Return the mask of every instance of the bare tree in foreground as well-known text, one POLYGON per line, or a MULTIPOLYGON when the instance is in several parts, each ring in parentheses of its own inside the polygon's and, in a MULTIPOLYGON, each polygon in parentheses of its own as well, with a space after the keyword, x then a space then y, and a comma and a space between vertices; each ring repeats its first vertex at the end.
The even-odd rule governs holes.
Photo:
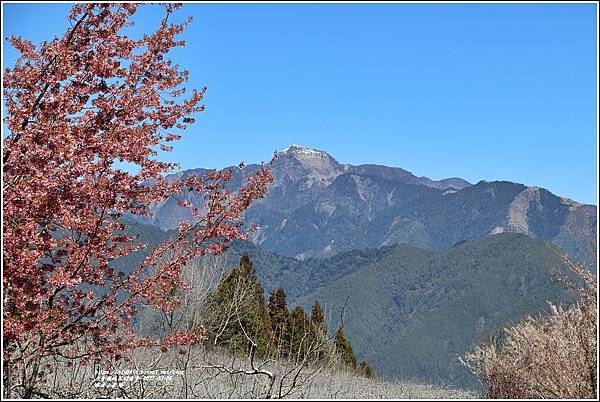
POLYGON ((577 282, 563 277, 559 279, 580 294, 580 301, 566 309, 550 304, 550 314, 526 318, 518 324, 493 335, 489 343, 475 347, 474 351, 466 356, 464 363, 478 375, 488 398, 587 398, 596 399, 597 392, 597 278, 583 266, 563 256, 563 264, 579 277, 577 282))

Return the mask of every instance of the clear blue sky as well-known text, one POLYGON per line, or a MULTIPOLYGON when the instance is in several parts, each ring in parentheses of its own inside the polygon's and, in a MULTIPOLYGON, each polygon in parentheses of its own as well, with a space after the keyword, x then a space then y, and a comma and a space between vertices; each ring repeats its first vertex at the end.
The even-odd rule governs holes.
MULTIPOLYGON (((205 111, 168 158, 180 162, 183 168, 205 167, 218 168, 244 161, 250 163, 269 160, 273 151, 294 143, 329 151, 340 163, 376 163, 400 167, 434 179, 456 176, 475 182, 482 180, 507 180, 545 187, 557 194, 597 205, 596 46, 596 4, 588 4, 269 4, 188 4, 177 13, 182 18, 191 14, 196 20, 183 36, 189 42, 186 48, 173 52, 173 58, 190 71, 192 87, 209 86, 205 111)), ((16 34, 38 42, 64 32, 69 4, 3 4, 4 36, 16 34)), ((136 15, 136 32, 155 27, 160 17, 159 8, 151 6, 136 15)), ((16 53, 5 48, 3 59, 5 68, 13 64, 16 53)))

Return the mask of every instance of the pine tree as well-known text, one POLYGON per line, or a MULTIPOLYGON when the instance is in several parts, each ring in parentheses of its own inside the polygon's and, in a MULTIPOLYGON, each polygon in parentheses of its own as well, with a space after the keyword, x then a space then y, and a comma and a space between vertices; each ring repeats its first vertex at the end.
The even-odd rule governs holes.
POLYGON ((336 332, 335 343, 335 350, 339 357, 342 364, 352 369, 356 369, 356 357, 353 351, 352 345, 346 337, 342 327, 336 332))
POLYGON ((325 322, 325 316, 322 308, 318 300, 316 300, 312 307, 310 320, 311 322, 311 331, 309 343, 314 351, 315 349, 315 357, 317 360, 325 358, 329 352, 329 348, 327 344, 327 325, 325 322))
POLYGON ((264 355, 271 349, 271 324, 265 299, 264 290, 256 275, 255 269, 247 253, 242 256, 240 263, 240 267, 245 270, 248 277, 254 288, 254 300, 256 304, 256 308, 254 318, 257 323, 255 325, 258 330, 257 335, 260 342, 257 346, 257 349, 260 355, 264 355))
POLYGON ((254 343, 259 355, 266 355, 270 349, 271 333, 271 325, 264 297, 263 289, 256 276, 255 270, 249 257, 246 253, 241 259, 239 265, 228 273, 210 297, 209 308, 212 318, 213 336, 217 345, 224 347, 232 352, 247 353, 254 343))
POLYGON ((281 288, 272 291, 269 300, 269 316, 271 323, 272 338, 272 343, 279 356, 286 356, 289 352, 289 334, 288 330, 289 316, 285 292, 283 288, 281 288))
POLYGON ((370 379, 374 378, 374 373, 370 364, 365 361, 361 361, 357 369, 358 374, 365 377, 370 379))
POLYGON ((315 327, 325 334, 327 333, 327 326, 325 322, 325 317, 324 312, 318 300, 316 300, 312 307, 311 314, 311 321, 315 327))
POLYGON ((309 345, 312 329, 310 320, 301 306, 297 306, 292 311, 290 315, 288 330, 289 342, 289 350, 291 358, 296 361, 302 361, 308 353, 309 349, 309 345))

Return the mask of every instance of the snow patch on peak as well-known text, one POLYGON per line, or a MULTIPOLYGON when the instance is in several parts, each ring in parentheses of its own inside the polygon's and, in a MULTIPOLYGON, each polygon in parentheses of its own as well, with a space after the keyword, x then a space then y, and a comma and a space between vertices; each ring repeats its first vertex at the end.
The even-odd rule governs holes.
POLYGON ((327 152, 301 146, 294 144, 282 151, 281 154, 287 156, 282 159, 282 166, 286 167, 286 173, 292 177, 305 180, 303 188, 308 189, 312 188, 313 184, 317 184, 320 186, 326 186, 332 183, 333 179, 343 173, 343 168, 327 152), (293 162, 291 165, 287 164, 291 161, 293 162))
POLYGON ((328 154, 323 151, 305 147, 297 144, 292 144, 292 145, 282 150, 282 153, 288 154, 292 154, 302 156, 324 156, 328 154))

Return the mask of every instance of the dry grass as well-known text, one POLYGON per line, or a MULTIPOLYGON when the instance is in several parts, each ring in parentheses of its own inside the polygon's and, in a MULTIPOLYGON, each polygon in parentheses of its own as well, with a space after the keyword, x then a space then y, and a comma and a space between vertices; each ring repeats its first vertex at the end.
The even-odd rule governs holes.
POLYGON ((272 398, 348 399, 454 399, 477 398, 476 394, 464 391, 439 388, 435 386, 393 380, 369 379, 333 366, 315 370, 315 367, 305 366, 298 373, 298 367, 284 361, 260 361, 260 368, 274 375, 275 381, 269 395, 270 379, 264 375, 249 374, 252 370, 248 359, 236 359, 223 353, 207 351, 203 348, 196 348, 187 355, 180 355, 173 351, 162 354, 156 350, 140 350, 135 353, 133 361, 116 365, 113 370, 106 370, 113 376, 119 369, 121 374, 126 370, 158 370, 155 372, 184 370, 182 375, 172 373, 172 379, 162 383, 147 378, 131 382, 122 374, 117 381, 103 381, 99 374, 100 366, 70 365, 55 359, 52 375, 48 375, 46 383, 38 388, 38 397, 92 399, 102 398, 153 399, 177 398, 188 399, 263 399, 268 396, 272 398), (97 387, 102 384, 110 386, 97 387))

